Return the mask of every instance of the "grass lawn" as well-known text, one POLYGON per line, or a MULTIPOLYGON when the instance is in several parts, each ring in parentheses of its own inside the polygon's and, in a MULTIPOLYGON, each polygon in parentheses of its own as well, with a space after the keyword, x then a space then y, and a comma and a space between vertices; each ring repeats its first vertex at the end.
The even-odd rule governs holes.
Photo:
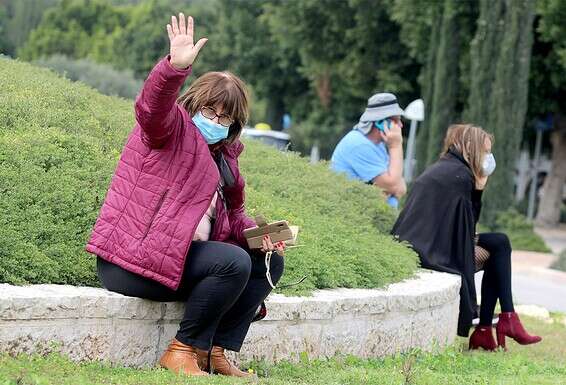
MULTIPOLYGON (((353 357, 337 357, 327 360, 310 360, 303 355, 298 364, 283 362, 273 366, 258 362, 250 363, 259 375, 259 384, 287 385, 306 384, 324 385, 397 384, 529 384, 566 384, 566 325, 561 322, 549 323, 523 317, 528 330, 543 336, 543 342, 532 346, 521 346, 509 340, 509 351, 493 353, 466 351, 467 339, 459 338, 453 347, 434 353, 415 352, 382 359, 360 359, 353 357)), ((213 385, 244 384, 248 382, 219 376, 199 379, 176 376, 162 369, 136 369, 116 367, 101 363, 76 364, 59 355, 52 354, 44 357, 23 355, 18 357, 0 356, 0 385, 85 384, 208 384, 213 385)), ((565 315, 554 315, 557 320, 565 315)))

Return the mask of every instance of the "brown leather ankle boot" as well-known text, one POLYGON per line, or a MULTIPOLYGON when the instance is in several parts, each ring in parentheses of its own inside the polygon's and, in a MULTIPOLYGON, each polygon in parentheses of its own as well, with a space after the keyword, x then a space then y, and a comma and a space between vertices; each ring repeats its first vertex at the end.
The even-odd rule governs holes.
POLYGON ((172 371, 177 374, 181 373, 194 376, 205 376, 209 374, 199 368, 198 363, 197 350, 192 346, 183 344, 174 338, 164 353, 159 361, 159 365, 172 371))
MULTIPOLYGON (((243 377, 255 377, 254 374, 242 371, 239 369, 226 358, 224 353, 224 349, 218 346, 214 346, 211 351, 210 364, 212 367, 212 373, 228 376, 243 377)), ((208 364, 208 352, 200 351, 199 349, 198 354, 199 358, 199 362, 201 369, 209 371, 208 364)))

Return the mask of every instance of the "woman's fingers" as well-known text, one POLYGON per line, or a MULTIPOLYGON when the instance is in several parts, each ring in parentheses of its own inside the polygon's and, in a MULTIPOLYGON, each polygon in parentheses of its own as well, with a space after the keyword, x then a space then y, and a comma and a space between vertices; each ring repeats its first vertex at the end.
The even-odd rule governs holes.
POLYGON ((267 235, 263 237, 262 242, 262 247, 260 250, 265 253, 265 252, 272 251, 277 251, 279 255, 284 256, 285 252, 286 246, 285 242, 278 242, 274 244, 271 240, 270 236, 267 235))
POLYGON ((172 17, 171 24, 173 33, 175 36, 180 34, 180 32, 178 22, 176 16, 173 15, 172 17))
POLYGON ((267 243, 267 239, 265 235, 262 240, 262 246, 261 250, 262 252, 266 252, 269 251, 267 243))
POLYGON ((175 67, 181 69, 192 65, 197 56, 209 39, 202 38, 195 44, 193 43, 194 21, 191 16, 185 16, 182 12, 177 15, 171 16, 171 23, 167 25, 167 32, 171 43, 170 46, 171 64, 175 67))
POLYGON ((274 248, 273 244, 269 235, 267 235, 266 238, 267 249, 271 251, 275 250, 274 249, 274 248))
POLYGON ((270 251, 274 251, 276 248, 277 247, 273 244, 269 235, 265 235, 262 240, 262 246, 261 251, 265 252, 270 251))
POLYGON ((193 41, 194 31, 194 21, 192 17, 193 16, 188 16, 187 21, 187 30, 186 32, 192 44, 193 41))
POLYGON ((187 31, 185 17, 183 13, 179 13, 179 26, 180 34, 187 34, 187 31))
POLYGON ((205 38, 201 38, 194 46, 194 49, 196 52, 197 55, 199 52, 206 43, 209 40, 205 38))
POLYGON ((284 242, 279 242, 275 244, 276 248, 276 249, 280 255, 284 255, 285 250, 286 246, 284 242))

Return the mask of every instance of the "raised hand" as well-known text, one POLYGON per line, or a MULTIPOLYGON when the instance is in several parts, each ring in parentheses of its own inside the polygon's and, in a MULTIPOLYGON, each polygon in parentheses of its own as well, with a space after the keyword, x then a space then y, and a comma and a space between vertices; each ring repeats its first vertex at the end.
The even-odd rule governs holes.
POLYGON ((391 120, 391 127, 387 127, 385 124, 384 130, 381 134, 384 142, 388 145, 389 148, 400 146, 402 146, 402 125, 395 120, 391 120))
POLYGON ((205 38, 201 38, 195 45, 193 42, 193 34, 194 32, 193 19, 190 15, 186 20, 183 13, 179 13, 179 19, 175 16, 171 16, 171 24, 167 24, 167 30, 170 42, 170 62, 176 69, 184 69, 193 64, 194 61, 199 52, 208 40, 205 38))

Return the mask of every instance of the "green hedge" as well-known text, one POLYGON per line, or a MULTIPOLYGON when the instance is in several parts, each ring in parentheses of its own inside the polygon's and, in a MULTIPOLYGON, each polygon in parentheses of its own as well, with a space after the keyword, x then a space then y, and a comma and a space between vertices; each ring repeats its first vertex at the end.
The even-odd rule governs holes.
MULTIPOLYGON (((0 106, 0 259, 0 281, 16 284, 37 283, 66 283, 80 285, 98 285, 94 264, 95 259, 84 251, 84 246, 104 197, 123 144, 134 122, 132 101, 102 95, 89 87, 60 78, 51 71, 8 59, 0 59, 0 106)), ((242 171, 247 180, 247 204, 249 214, 262 213, 269 219, 287 219, 301 227, 299 247, 289 250, 286 259, 286 273, 281 282, 291 282, 305 275, 309 277, 303 284, 287 291, 305 293, 316 287, 378 287, 411 276, 417 266, 417 256, 406 247, 393 241, 387 234, 395 216, 374 188, 335 176, 323 165, 312 166, 293 153, 282 153, 256 142, 248 142, 241 160, 242 171)))
POLYGON ((557 259, 551 266, 552 269, 558 270, 566 272, 566 249, 559 254, 557 259))
POLYGON ((541 252, 550 252, 544 241, 539 235, 534 232, 533 224, 528 221, 525 216, 521 215, 516 209, 512 208, 497 214, 495 230, 506 233, 509 237, 513 250, 521 250, 541 252))
POLYGON ((103 64, 97 63, 89 59, 75 59, 67 57, 63 55, 54 55, 49 57, 39 59, 33 63, 42 67, 50 68, 67 78, 73 81, 80 81, 94 88, 104 95, 118 96, 126 98, 135 98, 142 85, 142 81, 135 78, 131 70, 118 70, 107 64, 103 64))
POLYGON ((480 222, 477 229, 478 232, 501 232, 506 234, 509 238, 513 250, 541 252, 546 253, 550 251, 544 241, 534 230, 533 224, 527 220, 526 216, 520 213, 515 207, 496 213, 496 220, 494 226, 490 227, 485 225, 480 222))

